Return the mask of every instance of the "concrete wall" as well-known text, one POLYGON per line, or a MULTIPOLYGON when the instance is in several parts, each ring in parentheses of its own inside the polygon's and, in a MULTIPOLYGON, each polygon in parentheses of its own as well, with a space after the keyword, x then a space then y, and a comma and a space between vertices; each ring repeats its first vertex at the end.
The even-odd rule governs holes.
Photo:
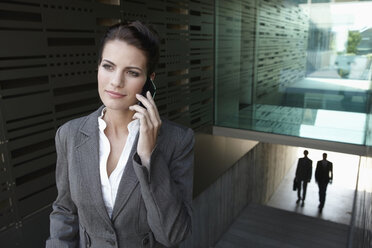
MULTIPOLYGON (((253 156, 251 155, 246 162, 249 167, 249 175, 248 180, 252 181, 251 185, 249 202, 264 204, 268 201, 293 164, 297 159, 297 147, 288 146, 265 143, 260 143, 253 151, 253 156)), ((250 155, 250 152, 245 156, 250 155)))
POLYGON ((372 173, 372 157, 361 157, 359 168, 357 190, 355 196, 352 221, 348 247, 351 248, 351 247, 366 248, 372 247, 372 183, 371 179, 372 173))
POLYGON ((195 153, 194 174, 193 193, 194 198, 195 198, 213 183, 250 150, 258 144, 257 141, 213 135, 202 133, 195 133, 195 145, 194 149, 195 153))
MULTIPOLYGON (((357 185, 357 190, 355 195, 351 228, 348 247, 350 248, 353 247, 363 248, 372 247, 372 176, 372 109, 371 107, 367 116, 367 125, 368 129, 366 132, 365 143, 366 141, 366 157, 361 157, 359 167, 357 185)), ((372 103, 372 99, 370 96, 370 102, 369 107, 372 103)))
POLYGON ((195 198, 193 204, 194 211, 193 218, 193 233, 180 247, 184 248, 197 247, 205 248, 213 246, 247 204, 251 202, 259 203, 263 204, 267 202, 291 166, 297 158, 297 148, 293 147, 263 143, 259 143, 242 157, 221 176, 204 191, 195 198))

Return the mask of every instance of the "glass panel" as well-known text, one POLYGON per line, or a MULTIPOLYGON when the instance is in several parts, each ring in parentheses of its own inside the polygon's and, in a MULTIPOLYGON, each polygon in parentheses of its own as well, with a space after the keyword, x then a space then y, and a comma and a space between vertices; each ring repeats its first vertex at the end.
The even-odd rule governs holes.
POLYGON ((216 107, 216 120, 222 120, 229 119, 231 115, 235 116, 239 115, 239 110, 252 104, 253 63, 254 58, 255 28, 255 16, 256 14, 254 1, 226 0, 217 0, 216 5, 216 66, 215 65, 216 93, 215 101, 216 107))
POLYGON ((367 126, 366 131, 366 145, 370 147, 367 149, 369 149, 367 154, 372 157, 372 114, 371 111, 367 118, 366 125, 367 126))
POLYGON ((303 137, 357 144, 366 144, 366 130, 370 121, 366 114, 370 112, 371 98, 372 50, 372 19, 370 13, 372 1, 331 1, 279 1, 258 1, 254 4, 247 1, 240 1, 235 3, 219 0, 216 4, 216 106, 215 125, 303 137))

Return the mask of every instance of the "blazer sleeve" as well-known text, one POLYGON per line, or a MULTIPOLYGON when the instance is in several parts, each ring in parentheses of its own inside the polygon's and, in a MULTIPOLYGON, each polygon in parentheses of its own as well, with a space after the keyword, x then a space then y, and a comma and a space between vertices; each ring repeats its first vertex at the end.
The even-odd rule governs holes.
POLYGON ((156 240, 166 246, 172 247, 184 240, 191 231, 192 199, 193 171, 193 167, 194 155, 193 151, 194 143, 194 135, 192 129, 187 129, 187 132, 183 131, 184 136, 172 137, 172 139, 177 141, 175 150, 172 155, 166 154, 155 147, 150 159, 150 167, 149 172, 145 166, 142 166, 138 154, 133 156, 134 169, 140 183, 142 196, 147 210, 147 220, 156 240))
POLYGON ((299 167, 300 167, 301 160, 299 158, 298 160, 296 169, 295 176, 298 180, 300 177, 299 171, 300 171, 299 167))
POLYGON ((68 166, 66 150, 66 143, 61 140, 66 140, 66 135, 62 135, 62 127, 57 130, 55 141, 56 143, 57 160, 56 167, 56 184, 58 192, 57 199, 52 205, 53 209, 50 215, 50 236, 46 242, 46 248, 57 248, 61 247, 67 248, 78 247, 79 238, 78 237, 78 220, 76 207, 71 199, 70 194, 68 171, 68 166))
POLYGON ((317 183, 319 180, 320 174, 319 176, 320 170, 319 171, 320 162, 318 161, 316 166, 315 175, 315 179, 317 183))
POLYGON ((312 160, 309 160, 308 170, 308 174, 307 176, 309 183, 311 181, 312 175, 312 160))

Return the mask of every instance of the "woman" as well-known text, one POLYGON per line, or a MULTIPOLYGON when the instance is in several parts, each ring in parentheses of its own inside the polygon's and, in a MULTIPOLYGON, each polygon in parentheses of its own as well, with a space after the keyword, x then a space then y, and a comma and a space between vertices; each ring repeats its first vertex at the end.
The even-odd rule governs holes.
POLYGON ((103 38, 99 54, 98 77, 98 91, 104 105, 90 115, 70 121, 59 128, 56 134, 56 145, 57 155, 56 178, 58 193, 50 218, 50 237, 46 243, 46 247, 171 247, 177 245, 191 232, 192 174, 194 136, 192 130, 160 118, 155 102, 149 92, 144 96, 140 94, 147 78, 154 80, 155 76, 154 70, 159 56, 159 43, 155 34, 143 24, 137 21, 132 23, 114 25, 107 32, 103 38))

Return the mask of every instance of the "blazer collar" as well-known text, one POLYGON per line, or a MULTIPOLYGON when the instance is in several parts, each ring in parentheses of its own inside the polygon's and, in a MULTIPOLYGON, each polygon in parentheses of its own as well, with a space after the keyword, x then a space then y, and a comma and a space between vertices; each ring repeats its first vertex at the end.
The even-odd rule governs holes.
POLYGON ((137 149, 137 148, 139 133, 137 133, 134 143, 132 148, 126 165, 121 179, 120 181, 118 190, 115 201, 112 216, 112 220, 116 220, 115 219, 120 213, 129 199, 130 196, 137 185, 138 183, 138 179, 133 167, 133 161, 132 159, 137 149))
POLYGON ((90 136, 97 136, 98 134, 98 118, 101 114, 103 109, 105 106, 103 105, 100 107, 95 111, 86 117, 85 121, 84 121, 80 127, 79 131, 89 137, 90 136))
MULTIPOLYGON (((102 218, 111 225, 111 221, 109 217, 103 200, 99 164, 99 140, 98 117, 100 116, 104 106, 101 106, 99 109, 87 116, 86 120, 82 124, 79 130, 83 136, 80 141, 80 143, 76 148, 80 160, 80 164, 82 179, 88 190, 93 203, 102 218)), ((138 183, 137 177, 134 171, 132 159, 131 159, 136 151, 139 134, 137 134, 127 163, 121 179, 119 185, 118 191, 114 205, 112 217, 111 219, 114 220, 124 207, 134 189, 138 183)))
POLYGON ((100 216, 105 220, 107 224, 112 225, 110 220, 104 203, 103 198, 101 187, 101 183, 99 167, 99 143, 98 122, 98 118, 99 114, 102 110, 103 106, 102 105, 99 109, 87 116, 81 125, 79 129, 80 137, 76 137, 79 141, 78 145, 75 148, 81 172, 81 176, 83 184, 88 192, 87 197, 90 197, 91 201, 95 207, 100 216))

